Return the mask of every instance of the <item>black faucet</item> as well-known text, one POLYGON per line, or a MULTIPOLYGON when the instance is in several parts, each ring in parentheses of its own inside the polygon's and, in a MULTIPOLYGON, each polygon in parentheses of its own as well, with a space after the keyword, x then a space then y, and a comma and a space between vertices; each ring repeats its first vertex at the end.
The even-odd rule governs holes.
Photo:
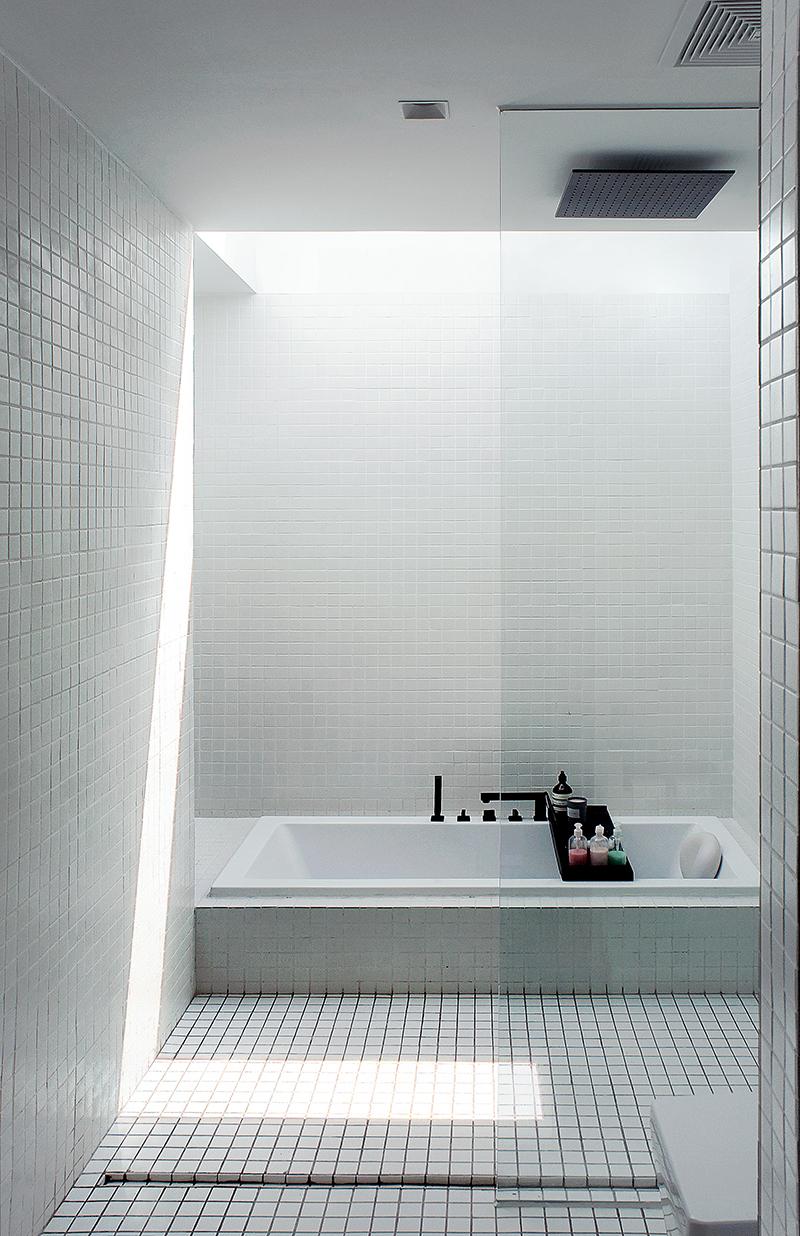
MULTIPOLYGON (((499 791, 497 792, 481 792, 480 798, 482 803, 488 803, 502 801, 532 801, 534 805, 533 820, 538 821, 547 820, 547 795, 545 791, 499 791)), ((513 818, 519 818, 515 812, 513 818)))
POLYGON ((444 822, 444 817, 441 811, 442 803, 442 775, 434 775, 434 811, 430 818, 432 822, 444 822))

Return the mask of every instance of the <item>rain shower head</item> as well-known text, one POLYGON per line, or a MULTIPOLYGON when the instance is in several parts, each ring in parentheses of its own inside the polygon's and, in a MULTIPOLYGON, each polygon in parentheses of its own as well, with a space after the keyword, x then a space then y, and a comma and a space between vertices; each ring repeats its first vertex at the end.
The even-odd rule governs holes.
POLYGON ((685 219, 697 218, 733 175, 734 171, 704 170, 654 170, 574 169, 557 208, 556 218, 685 219))

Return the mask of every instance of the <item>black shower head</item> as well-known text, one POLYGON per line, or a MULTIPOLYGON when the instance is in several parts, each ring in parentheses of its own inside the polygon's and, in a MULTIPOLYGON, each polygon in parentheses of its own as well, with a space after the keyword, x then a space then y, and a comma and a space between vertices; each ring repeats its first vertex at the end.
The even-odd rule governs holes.
POLYGON ((652 170, 574 169, 557 208, 556 218, 696 219, 735 172, 727 170, 652 170))

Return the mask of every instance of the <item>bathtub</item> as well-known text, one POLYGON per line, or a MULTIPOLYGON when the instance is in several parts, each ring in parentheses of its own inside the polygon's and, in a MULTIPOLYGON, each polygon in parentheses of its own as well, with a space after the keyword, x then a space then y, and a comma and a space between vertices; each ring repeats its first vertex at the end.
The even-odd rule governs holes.
POLYGON ((321 899, 349 903, 372 898, 407 902, 500 897, 503 902, 548 898, 582 902, 621 898, 627 901, 752 898, 758 894, 758 871, 724 821, 708 817, 630 817, 618 819, 636 878, 633 882, 564 882, 560 878, 547 822, 433 823, 409 817, 261 817, 210 886, 210 898, 260 899, 287 898, 313 902, 321 899), (723 850, 723 866, 715 880, 687 880, 681 876, 678 856, 682 840, 697 826, 716 834, 723 850))
POLYGON ((701 817, 620 817, 636 880, 597 884, 560 881, 547 823, 461 823, 402 818, 265 817, 256 821, 198 820, 198 862, 203 871, 195 913, 197 991, 216 994, 497 993, 754 992, 757 979, 758 873, 726 821, 701 817), (716 880, 684 880, 679 873, 678 852, 682 838, 697 824, 717 834, 723 848, 723 866, 716 880))

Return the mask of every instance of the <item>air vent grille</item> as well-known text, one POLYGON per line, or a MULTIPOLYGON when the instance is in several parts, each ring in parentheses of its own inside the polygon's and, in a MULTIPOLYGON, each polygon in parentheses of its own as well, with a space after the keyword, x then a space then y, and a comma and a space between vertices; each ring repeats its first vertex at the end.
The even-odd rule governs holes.
POLYGON ((703 8, 678 58, 677 65, 687 67, 759 66, 760 61, 760 42, 761 8, 759 0, 710 0, 703 8))
POLYGON ((445 120, 449 118, 449 102, 445 100, 401 100, 400 104, 403 117, 407 120, 445 120))

